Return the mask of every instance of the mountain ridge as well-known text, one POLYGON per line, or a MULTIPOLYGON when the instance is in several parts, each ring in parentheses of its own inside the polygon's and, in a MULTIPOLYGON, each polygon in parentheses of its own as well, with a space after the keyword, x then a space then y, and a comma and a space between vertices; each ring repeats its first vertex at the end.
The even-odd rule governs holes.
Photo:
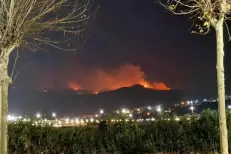
POLYGON ((88 93, 86 94, 78 94, 78 91, 73 90, 69 89, 65 89, 60 91, 48 91, 50 90, 42 91, 31 90, 23 89, 11 88, 9 92, 9 108, 10 112, 33 114, 37 112, 56 112, 62 115, 67 115, 72 114, 80 115, 93 113, 98 111, 99 108, 104 108, 108 112, 112 111, 121 107, 138 107, 148 105, 163 104, 166 106, 171 106, 176 103, 179 103, 184 97, 183 91, 177 90, 155 90, 146 88, 141 85, 135 85, 130 87, 124 87, 114 90, 101 92, 97 94, 88 93))

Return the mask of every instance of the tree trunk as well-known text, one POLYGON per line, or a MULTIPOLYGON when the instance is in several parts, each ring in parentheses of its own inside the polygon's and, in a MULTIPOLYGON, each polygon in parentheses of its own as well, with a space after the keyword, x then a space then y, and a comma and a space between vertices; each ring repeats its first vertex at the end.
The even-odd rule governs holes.
POLYGON ((228 154, 228 139, 227 130, 226 115, 225 96, 225 87, 224 68, 224 52, 223 31, 223 27, 224 19, 222 19, 218 21, 215 27, 216 33, 217 54, 217 67, 216 65, 217 73, 217 79, 218 97, 218 104, 219 120, 220 138, 220 148, 221 154, 228 154))
POLYGON ((8 89, 10 81, 10 79, 8 75, 8 68, 9 56, 10 52, 14 49, 12 48, 5 50, 0 51, 2 52, 0 58, 0 154, 8 154, 8 135, 7 126, 8 120, 7 122, 8 106, 8 89))
POLYGON ((0 135, 1 135, 0 141, 1 139, 1 154, 7 154, 8 144, 8 139, 7 122, 8 106, 8 93, 9 79, 7 75, 6 78, 0 85, 0 115, 1 121, 0 125, 1 129, 0 135))

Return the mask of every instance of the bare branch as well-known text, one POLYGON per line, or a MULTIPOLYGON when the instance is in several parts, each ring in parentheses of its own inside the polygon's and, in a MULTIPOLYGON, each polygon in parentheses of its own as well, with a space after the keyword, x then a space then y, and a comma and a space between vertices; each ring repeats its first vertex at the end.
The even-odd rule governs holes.
POLYGON ((226 21, 224 22, 226 27, 229 38, 229 41, 231 41, 231 37, 230 33, 229 28, 226 21))
POLYGON ((14 83, 21 71, 25 70, 25 69, 31 65, 36 63, 36 61, 31 61, 33 62, 28 63, 23 67, 20 69, 19 68, 19 72, 18 70, 14 77, 12 75, 12 83, 14 83))
POLYGON ((60 47, 57 45, 55 45, 59 43, 51 41, 48 39, 44 39, 34 38, 34 40, 35 40, 42 43, 50 46, 57 49, 65 51, 74 51, 77 49, 68 49, 60 47))
MULTIPOLYGON (((24 42, 38 42, 38 44, 44 43, 53 47, 59 50, 65 50, 62 48, 58 46, 59 41, 50 41, 54 39, 48 38, 44 38, 47 32, 63 32, 74 35, 78 35, 83 32, 85 28, 87 23, 93 14, 91 8, 92 4, 93 4, 92 0, 0 0, 0 45, 1 53, 5 49, 13 46, 18 47, 24 42)), ((67 51, 72 51, 75 49, 65 49, 67 51)))
POLYGON ((16 66, 17 61, 19 57, 18 53, 18 49, 15 57, 14 60, 14 62, 13 67, 11 75, 11 80, 13 77, 16 66))
POLYGON ((188 15, 190 19, 196 19, 196 23, 192 26, 196 29, 191 32, 204 35, 208 33, 209 33, 211 25, 215 28, 217 23, 225 16, 227 17, 231 13, 230 4, 227 0, 227 4, 222 4, 225 2, 218 0, 165 0, 158 0, 158 3, 166 9, 176 15, 188 15), (225 7, 222 6, 227 6, 225 7))

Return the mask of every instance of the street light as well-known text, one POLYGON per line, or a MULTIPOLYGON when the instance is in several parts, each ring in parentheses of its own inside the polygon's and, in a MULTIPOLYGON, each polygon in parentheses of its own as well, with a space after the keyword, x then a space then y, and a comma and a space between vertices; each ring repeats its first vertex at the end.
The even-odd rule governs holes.
POLYGON ((102 109, 100 109, 100 114, 104 114, 104 110, 102 109))
POLYGON ((195 106, 191 106, 190 109, 192 112, 193 113, 195 108, 193 107, 195 106))
POLYGON ((231 105, 228 105, 228 109, 231 109, 231 105))
POLYGON ((93 123, 94 122, 94 118, 90 118, 90 122, 93 123))
POLYGON ((12 115, 8 115, 7 118, 8 121, 15 121, 16 119, 16 117, 12 115))
POLYGON ((75 121, 77 123, 79 123, 79 119, 76 118, 75 121))
POLYGON ((160 106, 157 106, 156 110, 157 112, 161 112, 162 110, 160 106))
POLYGON ((123 114, 127 114, 131 112, 127 109, 125 108, 122 108, 121 111, 123 114))
POLYGON ((128 115, 130 116, 128 117, 133 118, 133 115, 131 114, 128 115))
POLYGON ((66 124, 68 124, 70 120, 69 118, 66 118, 65 121, 66 124))
POLYGON ((52 115, 53 118, 56 118, 57 114, 56 116, 56 113, 53 112, 52 115))
POLYGON ((39 113, 37 113, 36 116, 36 118, 41 118, 41 114, 39 113))

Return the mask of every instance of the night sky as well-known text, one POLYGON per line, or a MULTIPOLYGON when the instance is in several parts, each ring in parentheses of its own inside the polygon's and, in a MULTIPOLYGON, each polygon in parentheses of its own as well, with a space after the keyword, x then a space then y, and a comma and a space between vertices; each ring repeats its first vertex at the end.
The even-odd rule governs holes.
MULTIPOLYGON (((213 31, 208 36, 203 36, 191 34, 190 29, 192 22, 188 20, 188 17, 178 16, 174 16, 152 0, 96 0, 95 2, 100 8, 94 20, 90 22, 86 34, 89 38, 86 44, 80 49, 76 53, 70 52, 59 51, 53 48, 46 48, 50 52, 40 51, 34 53, 24 49, 20 49, 20 58, 17 63, 16 72, 21 70, 13 85, 18 88, 41 89, 45 88, 54 89, 62 89, 67 88, 68 82, 77 78, 85 78, 92 68, 109 69, 115 69, 126 64, 130 64, 135 66, 139 65, 142 70, 145 74, 145 78, 150 81, 163 82, 173 89, 182 89, 194 95, 203 95, 207 96, 216 95, 216 63, 215 58, 216 54, 215 35, 213 31)), ((226 40, 226 84, 228 93, 231 85, 231 65, 229 52, 231 45, 226 40)), ((76 39, 72 39, 70 43, 73 44, 77 43, 76 39)), ((12 54, 11 67, 15 53, 12 54)), ((62 37, 58 34, 53 37, 62 37)))

